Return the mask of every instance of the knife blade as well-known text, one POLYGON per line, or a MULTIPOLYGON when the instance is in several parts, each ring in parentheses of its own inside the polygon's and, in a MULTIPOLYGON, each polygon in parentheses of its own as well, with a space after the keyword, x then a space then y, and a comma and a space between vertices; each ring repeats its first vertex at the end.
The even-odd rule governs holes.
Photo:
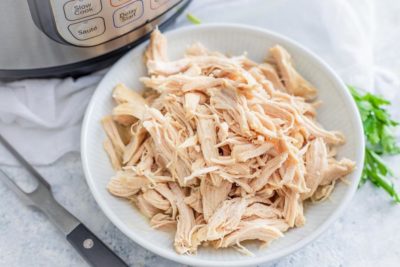
POLYGON ((78 252, 91 266, 100 267, 124 267, 128 265, 121 259, 84 225, 79 220, 56 201, 52 193, 50 184, 32 167, 4 138, 0 133, 0 142, 21 164, 38 182, 38 186, 31 192, 27 193, 20 188, 6 172, 0 170, 1 179, 26 205, 35 207, 42 211, 49 219, 66 237, 69 242, 78 252))

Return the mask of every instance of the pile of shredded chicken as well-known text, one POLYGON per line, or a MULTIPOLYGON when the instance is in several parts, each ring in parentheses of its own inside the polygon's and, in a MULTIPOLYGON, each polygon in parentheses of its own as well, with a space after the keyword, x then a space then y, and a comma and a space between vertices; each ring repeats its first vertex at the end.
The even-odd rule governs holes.
POLYGON ((167 56, 167 41, 159 31, 155 29, 145 54, 148 76, 140 78, 146 88, 143 94, 139 94, 120 83, 116 86, 112 95, 116 103, 111 115, 104 118, 102 122, 107 137, 103 145, 117 173, 108 184, 108 189, 113 195, 130 200, 135 204, 142 214, 149 218, 152 227, 175 230, 174 248, 180 254, 195 253, 200 246, 211 246, 217 248, 233 247, 245 252, 241 242, 248 240, 258 240, 265 245, 280 237, 290 228, 302 226, 305 222, 304 205, 306 200, 319 201, 327 198, 337 182, 353 170, 355 163, 347 159, 336 160, 336 147, 345 143, 341 133, 324 129, 316 120, 316 89, 295 70, 289 54, 284 48, 278 45, 269 49, 269 57, 261 64, 252 61, 245 56, 229 57, 221 53, 208 50, 198 42, 187 48, 184 58, 170 61, 167 56))

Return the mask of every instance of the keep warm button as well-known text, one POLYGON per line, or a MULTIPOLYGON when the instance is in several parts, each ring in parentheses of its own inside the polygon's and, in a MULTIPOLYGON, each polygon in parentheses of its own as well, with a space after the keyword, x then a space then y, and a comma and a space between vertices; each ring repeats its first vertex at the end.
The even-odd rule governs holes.
POLYGON ((124 6, 114 12, 113 18, 114 22, 114 26, 119 28, 132 22, 140 18, 143 14, 143 2, 141 1, 136 1, 124 6))
POLYGON ((103 18, 97 17, 92 19, 86 20, 82 22, 72 24, 68 26, 68 28, 71 33, 76 39, 81 40, 85 40, 96 37, 103 34, 105 31, 105 23, 103 18))

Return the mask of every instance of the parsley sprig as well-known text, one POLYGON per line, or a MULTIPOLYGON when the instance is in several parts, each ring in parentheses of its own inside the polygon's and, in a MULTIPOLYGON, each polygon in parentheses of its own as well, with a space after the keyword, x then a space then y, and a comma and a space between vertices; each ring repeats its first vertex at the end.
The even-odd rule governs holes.
POLYGON ((193 15, 194 14, 189 13, 188 12, 186 16, 189 21, 194 24, 197 25, 201 24, 201 23, 200 19, 193 15))
POLYGON ((378 187, 383 189, 392 197, 395 202, 400 203, 400 195, 395 189, 393 183, 388 178, 394 176, 392 171, 385 163, 381 156, 400 154, 400 148, 397 144, 395 136, 393 134, 393 128, 400 124, 392 119, 390 115, 384 107, 391 104, 389 101, 379 96, 368 93, 362 95, 353 86, 348 86, 353 97, 354 98, 360 113, 364 129, 364 132, 366 139, 365 158, 363 171, 360 183, 360 186, 369 181, 378 187))

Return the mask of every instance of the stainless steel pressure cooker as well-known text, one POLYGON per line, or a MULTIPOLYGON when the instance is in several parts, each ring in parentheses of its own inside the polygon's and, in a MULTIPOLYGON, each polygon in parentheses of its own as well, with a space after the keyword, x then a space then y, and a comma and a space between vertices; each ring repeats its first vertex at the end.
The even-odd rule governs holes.
POLYGON ((0 79, 11 79, 33 77, 78 76, 104 67, 115 61, 127 50, 145 40, 153 28, 157 25, 162 28, 172 21, 189 4, 190 0, 0 0, 0 79))

